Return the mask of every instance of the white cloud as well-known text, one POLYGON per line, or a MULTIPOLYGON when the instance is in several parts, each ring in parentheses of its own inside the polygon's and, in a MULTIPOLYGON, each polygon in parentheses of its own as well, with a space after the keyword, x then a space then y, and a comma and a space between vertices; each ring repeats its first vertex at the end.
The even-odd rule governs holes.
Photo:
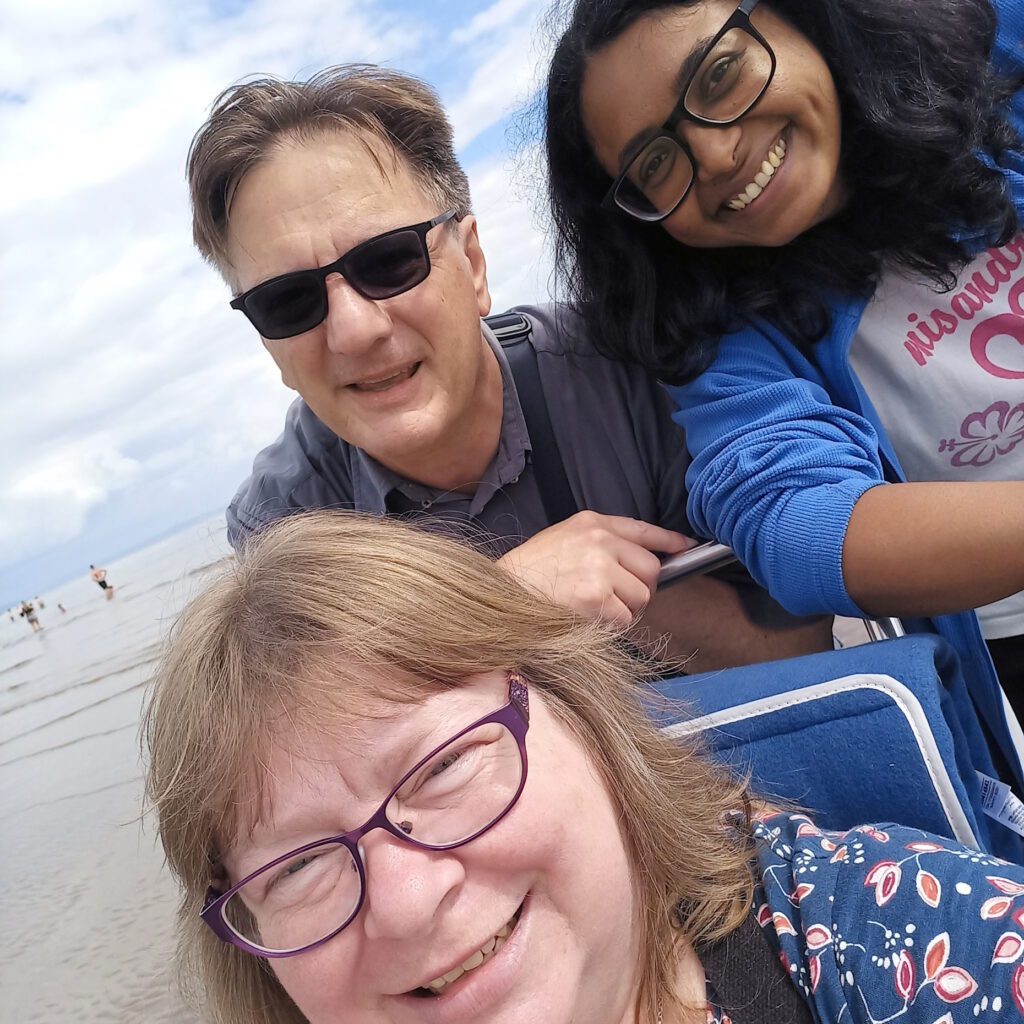
POLYGON ((456 28, 451 34, 453 43, 462 44, 475 41, 486 34, 503 28, 511 22, 525 14, 529 14, 535 6, 535 0, 497 0, 492 5, 476 14, 467 25, 456 28))
POLYGON ((112 491, 126 487, 138 476, 141 468, 138 462, 123 455, 109 431, 101 431, 72 442, 61 443, 38 452, 32 464, 20 467, 6 480, 0 495, 0 502, 5 512, 0 528, 0 543, 17 558, 25 555, 40 535, 54 545, 79 533, 89 509, 105 500, 112 491))
POLYGON ((482 132, 528 100, 536 91, 540 83, 541 70, 534 39, 535 29, 533 22, 524 19, 500 34, 500 43, 478 65, 470 76, 458 98, 448 100, 448 112, 454 128, 457 147, 465 146, 482 132))
POLYGON ((474 209, 478 220, 482 247, 487 259, 494 313, 513 305, 549 301, 550 262, 544 236, 538 226, 539 216, 527 197, 528 191, 513 177, 526 161, 503 154, 468 167, 467 172, 473 187, 474 209))
POLYGON ((51 18, 16 18, 6 37, 24 33, 13 57, 16 67, 0 73, 0 89, 28 100, 5 107, 5 130, 0 149, 7 184, 0 196, 0 210, 59 197, 168 159, 181 168, 188 142, 215 95, 228 84, 248 75, 274 73, 289 76, 332 62, 411 53, 419 36, 392 17, 356 0, 292 0, 286 11, 270 0, 248 4, 243 13, 219 19, 199 16, 206 8, 150 0, 146 3, 109 4, 95 12, 86 4, 52 4, 51 18))

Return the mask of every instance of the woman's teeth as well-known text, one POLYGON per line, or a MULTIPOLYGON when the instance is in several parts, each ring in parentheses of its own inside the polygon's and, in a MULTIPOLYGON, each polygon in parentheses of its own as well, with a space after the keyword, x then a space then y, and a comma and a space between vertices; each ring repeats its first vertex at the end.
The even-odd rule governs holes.
POLYGON ((754 180, 746 186, 744 190, 736 195, 726 203, 728 208, 735 211, 742 210, 757 198, 765 188, 784 159, 786 151, 786 143, 784 139, 779 139, 777 143, 770 149, 758 172, 754 175, 754 180))
POLYGON ((518 920, 519 910, 490 940, 472 954, 460 965, 428 984, 427 988, 436 995, 440 994, 450 985, 464 974, 475 969, 495 954, 502 946, 518 920))

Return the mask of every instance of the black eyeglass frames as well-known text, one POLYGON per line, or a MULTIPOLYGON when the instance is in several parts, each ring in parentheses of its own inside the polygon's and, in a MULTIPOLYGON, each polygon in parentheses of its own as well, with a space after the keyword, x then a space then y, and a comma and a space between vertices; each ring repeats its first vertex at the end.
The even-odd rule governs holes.
POLYGON ((727 127, 743 117, 763 96, 775 74, 776 58, 769 44, 751 23, 749 15, 760 0, 743 0, 706 48, 683 66, 696 65, 686 79, 677 103, 660 128, 641 140, 601 201, 602 208, 617 208, 638 219, 649 222, 658 222, 671 215, 687 196, 694 180, 696 161, 689 147, 678 131, 681 122, 689 121, 712 127, 727 127))
POLYGON ((358 244, 331 263, 321 267, 287 273, 262 282, 231 300, 231 308, 242 311, 263 338, 278 340, 304 333, 319 325, 327 317, 328 305, 326 277, 338 273, 363 297, 373 300, 391 298, 411 289, 427 278, 431 268, 426 236, 430 230, 456 216, 457 210, 451 209, 427 221, 390 230, 358 244))

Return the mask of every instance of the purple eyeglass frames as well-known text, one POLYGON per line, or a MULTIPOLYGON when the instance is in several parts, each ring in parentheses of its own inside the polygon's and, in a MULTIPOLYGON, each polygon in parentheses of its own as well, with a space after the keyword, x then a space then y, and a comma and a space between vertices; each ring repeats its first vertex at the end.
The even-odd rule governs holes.
POLYGON ((405 843, 424 850, 448 850, 470 843, 503 819, 517 802, 527 779, 526 735, 529 725, 529 702, 527 682, 515 671, 508 675, 508 702, 500 708, 470 724, 431 751, 404 774, 375 811, 362 825, 345 833, 313 841, 272 860, 222 892, 211 885, 199 915, 220 939, 259 957, 278 958, 292 956, 316 948, 337 935, 358 916, 365 897, 366 868, 359 850, 360 841, 370 832, 379 828, 405 843))

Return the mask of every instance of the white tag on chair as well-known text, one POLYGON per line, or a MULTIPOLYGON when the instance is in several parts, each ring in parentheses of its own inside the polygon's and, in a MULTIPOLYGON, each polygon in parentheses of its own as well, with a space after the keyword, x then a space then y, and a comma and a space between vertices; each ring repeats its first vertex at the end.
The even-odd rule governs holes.
POLYGON ((977 775, 981 784, 982 809, 986 815, 998 821, 1024 837, 1024 803, 1013 794, 1009 786, 978 771, 977 775))

